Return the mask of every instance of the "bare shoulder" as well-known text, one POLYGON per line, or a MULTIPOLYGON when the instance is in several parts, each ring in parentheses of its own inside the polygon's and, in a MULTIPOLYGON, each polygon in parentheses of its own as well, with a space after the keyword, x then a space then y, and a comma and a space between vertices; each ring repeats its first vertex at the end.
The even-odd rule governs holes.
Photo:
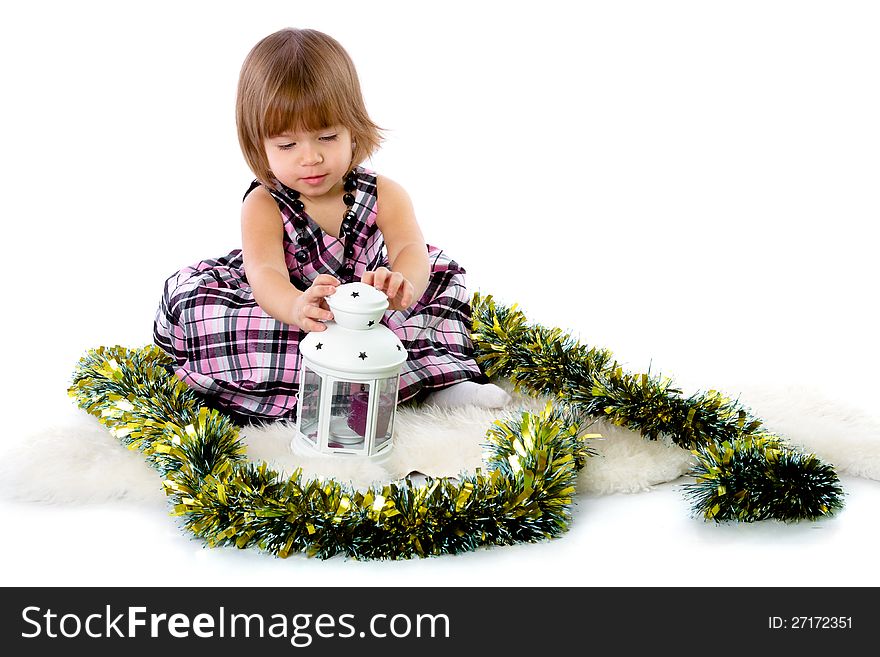
POLYGON ((243 226, 248 225, 280 225, 280 212, 274 199, 270 193, 262 186, 258 186, 249 193, 243 202, 241 212, 241 218, 243 226))
POLYGON ((241 228, 242 248, 245 270, 249 277, 255 277, 257 272, 267 268, 283 274, 287 271, 283 249, 283 239, 284 229, 280 211, 272 195, 264 187, 260 186, 251 191, 243 201, 241 213, 241 228))
POLYGON ((397 254, 410 243, 424 244, 424 238, 415 216, 414 208, 408 194, 400 184, 386 177, 377 175, 377 195, 378 199, 376 219, 376 224, 383 235, 387 247, 390 262, 394 264, 397 254))
POLYGON ((397 182, 385 176, 377 174, 376 178, 377 182, 377 194, 380 209, 386 207, 397 209, 404 208, 411 208, 411 201, 409 196, 405 189, 397 182))

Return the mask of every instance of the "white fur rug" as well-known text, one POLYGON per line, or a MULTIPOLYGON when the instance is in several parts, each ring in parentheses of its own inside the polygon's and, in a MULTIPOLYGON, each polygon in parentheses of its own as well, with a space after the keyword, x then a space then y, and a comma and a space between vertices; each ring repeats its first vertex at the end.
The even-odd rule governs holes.
MULTIPOLYGON (((127 450, 87 413, 73 408, 63 424, 44 428, 20 441, 0 465, 0 494, 22 500, 65 503, 119 500, 163 500, 160 478, 139 453, 127 450)), ((284 423, 258 429, 250 428, 241 431, 251 459, 265 461, 287 473, 300 465, 307 476, 332 477, 359 487, 400 478, 414 472, 435 476, 455 476, 481 466, 485 429, 506 413, 541 409, 545 401, 516 394, 506 409, 489 410, 472 407, 445 409, 428 406, 401 409, 396 419, 394 454, 383 470, 374 464, 329 458, 296 458, 289 450, 292 428, 284 423)), ((810 387, 795 385, 740 385, 717 389, 747 405, 766 427, 837 467, 837 472, 880 480, 880 418, 829 399, 810 387)), ((674 480, 689 471, 692 455, 669 442, 645 440, 637 433, 597 421, 587 432, 603 435, 589 444, 599 455, 590 458, 579 478, 579 493, 599 495, 646 491, 653 485, 674 480)))

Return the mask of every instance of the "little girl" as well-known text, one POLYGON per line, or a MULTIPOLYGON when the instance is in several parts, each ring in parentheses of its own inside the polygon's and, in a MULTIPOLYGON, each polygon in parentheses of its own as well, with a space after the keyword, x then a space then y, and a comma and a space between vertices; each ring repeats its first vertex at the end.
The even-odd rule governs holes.
POLYGON ((248 54, 240 73, 236 111, 239 141, 246 160, 256 177, 245 194, 242 210, 242 248, 217 259, 204 260, 169 277, 154 324, 154 342, 175 358, 174 374, 240 423, 295 418, 299 375, 298 344, 306 332, 326 330, 322 322, 333 319, 326 300, 340 283, 360 280, 386 293, 390 305, 383 321, 401 340, 409 352, 400 375, 399 402, 414 400, 444 406, 470 403, 490 408, 503 406, 510 398, 504 390, 488 382, 473 358, 469 298, 462 268, 439 249, 425 243, 408 195, 400 185, 359 165, 380 145, 379 131, 366 112, 356 71, 347 53, 335 39, 314 30, 283 29, 261 40, 248 54))

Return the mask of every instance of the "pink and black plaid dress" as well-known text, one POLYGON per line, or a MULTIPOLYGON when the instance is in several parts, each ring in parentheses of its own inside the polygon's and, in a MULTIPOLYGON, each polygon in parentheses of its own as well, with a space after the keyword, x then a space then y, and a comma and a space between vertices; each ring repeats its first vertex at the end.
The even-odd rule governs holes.
MULTIPOLYGON (((154 342, 174 358, 174 373, 186 384, 203 395, 208 403, 229 413, 239 421, 295 419, 300 366, 298 344, 306 332, 272 318, 257 305, 245 274, 241 250, 236 250, 221 258, 204 260, 168 277, 154 324, 154 342)), ((438 248, 428 245, 431 273, 427 290, 408 311, 387 311, 382 322, 397 334, 409 352, 401 371, 399 402, 421 398, 421 394, 469 379, 486 380, 473 357, 469 295, 465 283, 465 270, 438 248)), ((346 259, 344 240, 325 233, 311 218, 292 209, 293 199, 283 188, 269 190, 279 207, 284 227, 285 258, 293 285, 304 291, 320 273, 332 274, 344 283, 360 279, 364 272, 389 265, 383 238, 375 222, 378 204, 376 174, 359 166, 355 195, 354 256, 346 259), (354 263, 354 273, 347 277, 339 273, 346 262, 354 263), (300 264, 294 254, 305 249, 309 258, 300 264), (308 224, 298 232, 293 223, 298 217, 308 224)), ((254 181, 244 196, 260 184, 254 181)))

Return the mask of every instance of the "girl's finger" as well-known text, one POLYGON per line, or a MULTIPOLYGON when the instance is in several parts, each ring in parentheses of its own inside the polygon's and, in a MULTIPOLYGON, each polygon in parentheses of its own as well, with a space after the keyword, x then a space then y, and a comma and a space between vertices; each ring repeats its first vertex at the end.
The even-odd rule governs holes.
POLYGON ((397 296, 403 282, 402 275, 396 273, 391 275, 388 279, 388 283, 386 291, 387 296, 392 299, 397 296))
POLYGON ((413 289, 411 285, 408 285, 404 287, 403 293, 401 297, 401 305, 408 308, 412 304, 413 300, 413 289))
POLYGON ((374 277, 374 271, 365 271, 362 277, 361 282, 365 284, 372 285, 374 277))
POLYGON ((319 274, 315 279, 313 285, 317 284, 322 285, 333 285, 334 287, 340 284, 339 280, 333 276, 329 274, 319 274))
POLYGON ((306 325, 305 330, 312 332, 320 332, 326 330, 327 326, 320 322, 311 319, 307 319, 303 321, 306 325))
POLYGON ((387 276, 388 270, 384 268, 380 268, 375 271, 374 278, 373 286, 380 290, 384 290, 386 283, 387 276))
POLYGON ((304 314, 309 318, 320 320, 329 320, 333 318, 332 312, 324 309, 316 305, 308 305, 304 310, 304 314))
POLYGON ((307 291, 310 295, 311 298, 319 299, 334 294, 336 290, 336 287, 332 285, 312 285, 307 291))

